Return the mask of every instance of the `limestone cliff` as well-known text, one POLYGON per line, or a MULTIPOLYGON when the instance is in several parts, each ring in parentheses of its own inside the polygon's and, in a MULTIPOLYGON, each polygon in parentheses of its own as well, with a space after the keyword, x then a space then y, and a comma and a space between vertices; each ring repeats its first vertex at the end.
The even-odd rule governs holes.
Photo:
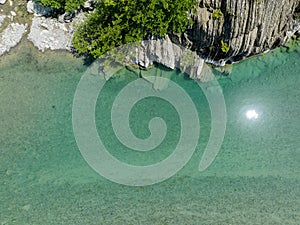
POLYGON ((201 0, 195 11, 191 16, 194 21, 194 25, 190 28, 181 36, 174 34, 170 35, 172 41, 197 52, 199 55, 214 61, 216 63, 220 62, 222 64, 226 61, 237 61, 249 56, 261 53, 274 48, 287 42, 294 33, 300 30, 300 22, 299 18, 300 6, 300 0, 201 0))

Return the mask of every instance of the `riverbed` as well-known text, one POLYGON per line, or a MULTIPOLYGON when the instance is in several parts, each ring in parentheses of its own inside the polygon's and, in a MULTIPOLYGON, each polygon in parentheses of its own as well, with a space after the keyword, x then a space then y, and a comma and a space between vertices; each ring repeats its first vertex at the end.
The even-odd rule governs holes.
MULTIPOLYGON (((204 91, 193 81, 177 70, 169 70, 160 66, 152 68, 153 74, 158 72, 182 87, 194 103, 199 117, 200 135, 191 159, 178 173, 166 180, 146 186, 127 186, 110 180, 100 175, 85 161, 77 144, 73 129, 72 116, 73 103, 77 85, 89 66, 82 58, 77 58, 64 51, 48 51, 41 53, 25 40, 0 60, 0 155, 0 224, 188 224, 299 224, 300 218, 300 73, 300 47, 296 44, 289 48, 282 47, 264 55, 253 57, 233 65, 231 75, 223 76, 215 71, 226 105, 226 130, 222 144, 218 154, 210 166, 203 172, 198 171, 199 163, 210 137, 212 119, 209 104, 204 91)), ((134 165, 148 165, 162 160, 170 155, 178 142, 180 135, 180 116, 172 105, 160 98, 150 97, 140 101, 132 109, 129 119, 133 133, 140 138, 146 138, 150 135, 148 127, 149 121, 154 117, 162 117, 168 126, 166 137, 162 144, 152 151, 146 152, 136 152, 124 146, 117 138, 110 122, 111 106, 115 98, 122 88, 138 78, 134 72, 124 69, 115 78, 108 81, 97 101, 95 121, 99 136, 112 155, 122 161, 134 165)), ((215 90, 208 85, 209 92, 215 90)))

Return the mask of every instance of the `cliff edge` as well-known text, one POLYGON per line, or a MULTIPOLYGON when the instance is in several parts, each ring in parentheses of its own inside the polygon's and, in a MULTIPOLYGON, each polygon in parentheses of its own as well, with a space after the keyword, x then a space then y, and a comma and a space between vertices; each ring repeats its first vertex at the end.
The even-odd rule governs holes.
POLYGON ((295 33, 300 31, 300 0, 201 0, 194 13, 190 15, 194 21, 194 25, 188 29, 183 35, 171 34, 170 36, 172 41, 185 47, 197 52, 202 57, 212 61, 216 64, 225 64, 223 62, 238 61, 246 57, 264 52, 286 43, 295 33))

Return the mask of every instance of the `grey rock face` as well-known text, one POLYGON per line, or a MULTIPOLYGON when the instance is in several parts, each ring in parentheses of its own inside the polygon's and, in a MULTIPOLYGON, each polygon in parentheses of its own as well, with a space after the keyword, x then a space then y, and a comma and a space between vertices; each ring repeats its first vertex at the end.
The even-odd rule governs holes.
POLYGON ((251 55, 258 54, 278 46, 287 42, 290 37, 299 30, 300 21, 296 17, 300 7, 300 0, 203 0, 199 1, 199 5, 196 9, 196 13, 191 16, 194 21, 194 25, 181 36, 175 34, 171 35, 172 41, 195 51, 200 55, 213 61, 217 64, 219 60, 228 60, 237 61, 251 55), (230 48, 228 52, 222 50, 222 41, 227 44, 230 48))
POLYGON ((45 7, 41 5, 37 2, 35 1, 31 1, 31 0, 27 2, 27 11, 30 13, 32 13, 37 16, 51 16, 52 11, 50 7, 45 7))
POLYGON ((159 63, 169 68, 173 69, 177 68, 189 75, 192 79, 197 79, 204 82, 213 79, 212 74, 211 68, 206 64, 204 59, 200 58, 196 53, 181 46, 172 43, 167 35, 165 38, 146 41, 139 43, 134 43, 123 46, 116 49, 117 51, 109 52, 108 57, 111 61, 108 65, 103 67, 103 72, 107 80, 118 70, 126 63, 137 65, 146 68, 150 67, 154 63, 159 63), (114 60, 119 59, 116 61, 114 60))
POLYGON ((32 26, 31 24, 30 32, 28 36, 28 40, 32 41, 35 47, 36 46, 39 50, 43 51, 46 49, 56 50, 57 49, 68 49, 69 51, 71 44, 71 36, 70 31, 66 26, 66 25, 57 21, 58 20, 42 17, 34 17, 32 21, 32 26))

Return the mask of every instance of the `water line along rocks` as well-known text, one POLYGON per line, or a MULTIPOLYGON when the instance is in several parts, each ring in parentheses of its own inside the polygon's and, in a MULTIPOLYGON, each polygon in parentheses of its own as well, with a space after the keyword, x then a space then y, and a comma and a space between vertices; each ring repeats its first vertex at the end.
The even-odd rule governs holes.
MULTIPOLYGON (((176 51, 169 47, 170 43, 175 43, 197 52, 201 57, 205 57, 207 62, 220 66, 224 65, 226 61, 230 61, 234 62, 246 57, 266 51, 286 42, 293 34, 300 31, 300 22, 293 18, 292 12, 295 9, 296 16, 300 4, 299 0, 288 0, 288 6, 281 10, 284 0, 273 1, 268 3, 266 7, 271 9, 275 8, 277 13, 272 13, 272 9, 268 11, 266 18, 279 24, 266 27, 263 21, 264 16, 261 12, 263 11, 263 4, 258 2, 251 4, 245 4, 245 9, 235 5, 232 0, 226 0, 224 4, 219 0, 214 3, 210 0, 201 1, 196 14, 191 16, 195 23, 192 28, 189 28, 181 37, 175 34, 171 34, 167 37, 159 40, 155 44, 158 50, 151 53, 151 48, 146 49, 147 51, 142 50, 146 46, 141 46, 141 50, 137 60, 137 64, 146 67, 150 65, 153 58, 155 62, 161 63, 170 68, 174 68, 174 58, 176 58, 176 51), (222 47, 219 43, 227 43, 229 49, 227 53, 221 51, 222 47), (275 20, 282 17, 285 21, 275 20), (216 12, 219 12, 218 17, 216 17, 216 12), (249 18, 244 21, 243 18, 249 18)), ((31 0, 27 2, 27 11, 33 15, 30 28, 28 31, 27 39, 33 43, 39 50, 44 51, 47 49, 55 50, 59 49, 72 50, 72 37, 76 24, 84 20, 85 17, 83 12, 71 14, 66 13, 55 18, 51 18, 53 11, 48 7, 43 7, 35 1, 31 0)), ((0 56, 8 51, 20 41, 22 37, 27 31, 27 24, 13 23, 18 17, 18 12, 10 10, 6 15, 0 15, 0 28, 2 28, 2 33, 0 33, 0 56), (1 27, 1 25, 6 24, 7 17, 11 19, 10 24, 1 27)), ((88 0, 85 5, 85 10, 92 10, 92 0, 88 0)), ((195 71, 202 67, 202 61, 194 67, 195 71)), ((5 0, 0 0, 0 4, 8 4, 5 0)), ((199 72, 194 73, 196 77, 201 73, 199 72)), ((12 6, 13 2, 9 1, 9 5, 12 6)), ((243 0, 239 0, 239 2, 246 2, 243 0)))

